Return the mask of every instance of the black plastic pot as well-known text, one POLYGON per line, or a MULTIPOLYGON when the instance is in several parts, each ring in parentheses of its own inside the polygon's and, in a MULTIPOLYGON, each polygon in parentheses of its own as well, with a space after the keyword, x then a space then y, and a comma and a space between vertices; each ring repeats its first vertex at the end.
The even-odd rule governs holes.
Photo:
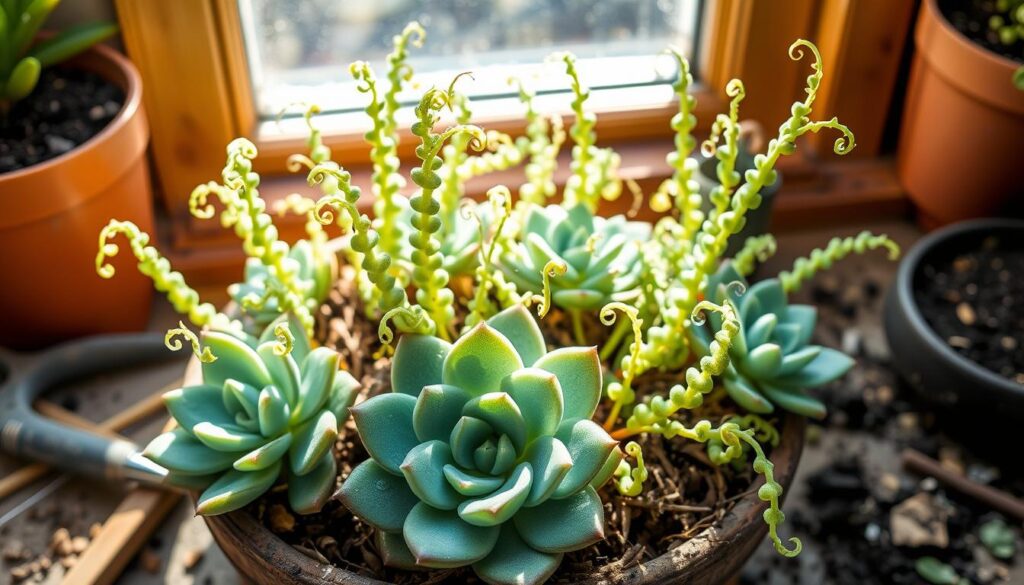
MULTIPOLYGON (((773 184, 766 186, 761 190, 762 202, 758 208, 749 210, 745 215, 746 221, 744 228, 737 234, 730 237, 726 255, 731 257, 739 251, 748 237, 762 235, 768 232, 775 196, 783 183, 781 173, 778 178, 773 184)), ((718 159, 713 156, 707 157, 702 154, 698 154, 699 170, 695 178, 700 186, 700 192, 703 198, 705 214, 711 209, 712 205, 708 198, 712 189, 719 185, 716 171, 718 159)), ((754 168, 754 154, 750 152, 745 140, 741 140, 739 144, 739 152, 736 163, 736 170, 742 177, 746 171, 754 168)), ((741 177, 740 186, 746 181, 741 177)))
POLYGON ((1006 241, 1021 241, 1024 237, 1024 221, 1008 219, 983 219, 958 223, 930 234, 915 245, 901 262, 895 282, 889 289, 885 303, 884 316, 885 331, 892 351, 893 365, 909 384, 929 400, 946 407, 945 412, 966 419, 992 421, 996 419, 1024 421, 1024 387, 957 353, 927 323, 915 301, 914 290, 929 284, 920 271, 926 260, 937 258, 947 258, 977 247, 983 239, 995 235, 1006 241))

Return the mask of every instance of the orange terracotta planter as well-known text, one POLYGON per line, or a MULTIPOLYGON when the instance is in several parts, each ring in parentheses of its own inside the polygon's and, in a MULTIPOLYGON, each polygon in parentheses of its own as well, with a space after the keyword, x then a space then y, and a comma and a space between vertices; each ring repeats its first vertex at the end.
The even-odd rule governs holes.
POLYGON ((130 220, 152 234, 153 221, 151 184, 146 152, 149 130, 141 98, 141 77, 127 59, 112 50, 99 45, 65 64, 94 72, 123 89, 126 99, 119 114, 102 131, 68 153, 27 168, 0 175, 0 345, 19 348, 36 347, 63 339, 101 332, 137 330, 146 326, 152 296, 150 283, 137 273, 132 254, 120 254, 113 262, 119 274, 114 280, 103 280, 96 275, 94 265, 100 229, 112 218, 130 220))
POLYGON ((1013 86, 1012 77, 1019 64, 976 45, 952 26, 939 11, 936 0, 923 0, 914 38, 916 49, 904 111, 899 145, 898 170, 901 181, 917 207, 922 225, 929 229, 967 218, 998 215, 1010 201, 1024 195, 1024 184, 1021 180, 1021 165, 1024 160, 1024 93, 1013 86))

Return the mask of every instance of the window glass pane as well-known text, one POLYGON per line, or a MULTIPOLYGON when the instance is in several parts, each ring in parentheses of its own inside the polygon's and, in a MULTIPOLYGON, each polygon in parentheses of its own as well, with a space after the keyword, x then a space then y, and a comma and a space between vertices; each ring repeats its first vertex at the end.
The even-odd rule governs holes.
POLYGON ((346 65, 353 60, 369 60, 379 78, 385 77, 385 57, 391 49, 391 40, 409 21, 418 20, 428 30, 425 46, 411 51, 410 63, 415 70, 414 87, 399 98, 410 103, 429 85, 446 86, 457 72, 471 71, 474 79, 460 81, 459 88, 476 100, 513 95, 507 78, 518 75, 538 92, 567 90, 563 67, 544 61, 552 52, 569 50, 578 56, 580 73, 591 88, 615 88, 670 83, 676 74, 675 63, 662 52, 672 44, 692 58, 700 16, 701 0, 376 0, 352 2, 333 0, 239 0, 257 107, 264 118, 271 118, 294 102, 314 102, 326 111, 344 112, 362 109, 365 100, 350 79, 346 65))

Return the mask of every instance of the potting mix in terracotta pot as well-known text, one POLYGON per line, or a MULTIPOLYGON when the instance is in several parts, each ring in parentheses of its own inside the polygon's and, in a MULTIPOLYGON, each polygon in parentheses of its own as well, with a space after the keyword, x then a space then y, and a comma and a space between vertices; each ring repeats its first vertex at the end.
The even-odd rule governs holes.
POLYGON ((91 45, 116 33, 115 24, 89 24, 54 34, 44 34, 33 44, 37 32, 59 0, 0 3, 0 271, 9 276, 0 295, 0 307, 7 316, 0 323, 0 346, 31 347, 90 333, 144 328, 147 321, 152 292, 144 277, 134 275, 110 287, 97 282, 89 263, 97 232, 111 216, 125 217, 148 231, 152 225, 152 198, 146 153, 148 126, 141 100, 141 79, 131 63, 111 49, 91 45))
POLYGON ((915 32, 915 55, 904 109, 899 144, 898 169, 901 182, 917 208, 921 224, 929 229, 964 219, 1000 215, 1009 205, 1018 205, 1024 190, 1019 178, 1020 153, 1024 151, 1024 33, 1024 6, 1018 0, 923 0, 915 32), (970 124, 951 124, 950 120, 970 120, 970 124))
MULTIPOLYGON (((289 197, 280 208, 306 215, 307 238, 291 246, 279 239, 251 168, 257 151, 245 138, 230 143, 221 182, 202 185, 192 193, 190 210, 236 231, 249 258, 244 281, 229 288, 238 309, 222 312, 200 299, 133 223, 113 220, 102 232, 96 270, 110 278, 115 235, 124 234, 141 269, 202 332, 196 336, 183 324, 168 334, 186 338, 196 355, 184 387, 165 395, 177 427, 153 440, 146 453, 179 484, 196 490, 196 505, 227 554, 248 579, 260 583, 478 582, 534 584, 548 580, 631 583, 720 582, 735 572, 766 532, 780 555, 798 555, 800 542, 780 537, 782 483, 792 479, 802 442, 803 416, 824 416, 824 407, 804 391, 842 375, 854 362, 838 351, 811 344, 816 309, 788 303, 787 294, 846 254, 896 246, 884 236, 837 238, 778 276, 747 286, 745 279, 775 248, 772 236, 751 237, 731 259, 723 251, 776 177, 775 162, 795 149, 798 136, 828 128, 840 131, 837 154, 853 148, 853 136, 842 123, 808 118, 822 75, 819 51, 807 41, 794 42, 789 56, 814 59, 805 94, 740 183, 735 167, 734 115, 720 118, 723 186, 705 215, 696 180, 689 64, 678 54, 676 150, 667 157, 675 174, 649 199, 667 214, 655 225, 596 215, 602 199, 621 193, 617 154, 596 146, 595 117, 584 109, 589 94, 577 74, 573 55, 558 55, 573 90, 572 170, 558 203, 552 178, 563 133, 560 119, 537 113, 526 90, 527 136, 517 140, 470 125, 469 102, 455 87, 427 89, 415 110, 418 165, 408 174, 415 188, 407 199, 397 156, 396 95, 409 80, 408 47, 424 39, 415 23, 396 38, 385 84, 361 61, 349 69, 368 99, 375 219, 360 212, 364 198, 310 123, 309 154, 290 159, 323 194, 319 200, 289 197), (464 180, 527 159, 526 178, 515 203, 508 187, 496 185, 479 204, 464 195, 464 180), (435 128, 444 109, 452 109, 459 123, 444 130, 435 128), (346 236, 329 241, 324 229, 338 224, 346 236)), ((729 93, 740 96, 743 84, 735 79, 729 93)))

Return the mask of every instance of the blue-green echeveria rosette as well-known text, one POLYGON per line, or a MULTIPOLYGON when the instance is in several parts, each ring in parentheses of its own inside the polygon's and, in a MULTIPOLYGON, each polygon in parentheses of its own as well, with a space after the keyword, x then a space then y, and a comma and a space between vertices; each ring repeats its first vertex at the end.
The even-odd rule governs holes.
POLYGON ((338 369, 339 355, 326 347, 312 348, 299 321, 291 315, 282 315, 258 338, 243 333, 211 330, 202 333, 202 343, 217 359, 202 365, 202 383, 166 392, 164 402, 178 426, 151 441, 144 452, 147 457, 169 470, 172 483, 202 491, 197 502, 197 513, 204 515, 222 514, 244 507, 269 489, 281 476, 287 480, 289 502, 295 513, 306 514, 318 511, 334 490, 337 468, 332 450, 340 422, 346 418, 358 384, 348 373, 338 369), (286 342, 275 336, 279 326, 287 327, 291 338, 286 342))
MULTIPOLYGON (((306 240, 299 240, 288 250, 288 254, 284 261, 286 268, 295 272, 297 283, 302 290, 307 307, 313 312, 324 302, 335 279, 336 269, 336 259, 332 253, 306 240)), ((263 264, 259 258, 248 258, 245 265, 243 282, 230 285, 228 291, 231 298, 253 321, 260 330, 279 316, 282 312, 275 297, 270 296, 259 307, 253 307, 248 299, 261 299, 266 293, 269 274, 267 266, 263 264)))
MULTIPOLYGON (((706 289, 708 298, 719 304, 728 296, 737 306, 742 326, 729 351, 730 363, 722 377, 722 382, 728 393, 740 406, 753 413, 764 414, 773 412, 776 406, 794 413, 820 419, 826 415, 825 405, 804 391, 842 377, 852 366, 855 360, 837 350, 810 344, 817 316, 816 308, 809 305, 790 304, 779 280, 775 278, 765 279, 749 287, 730 262, 726 260, 715 274, 709 277, 706 289), (739 282, 747 289, 745 293, 729 284, 739 282)), ((712 315, 707 326, 692 328, 694 341, 706 351, 711 338, 711 328, 718 327, 717 316, 712 315)))
POLYGON ((521 289, 539 294, 544 290, 542 272, 549 262, 565 263, 566 273, 550 280, 552 303, 566 310, 596 310, 613 300, 622 300, 637 288, 642 267, 639 244, 649 240, 652 229, 650 223, 627 221, 623 215, 606 218, 593 215, 584 204, 567 209, 555 204, 545 207, 532 205, 527 212, 520 241, 500 257, 498 265, 505 275, 521 289))
POLYGON ((404 335, 399 342, 392 363, 392 392, 374 397, 352 408, 355 425, 371 458, 356 467, 342 485, 338 497, 355 514, 377 528, 379 549, 387 565, 403 568, 449 568, 469 565, 488 583, 541 583, 556 570, 564 553, 589 546, 603 538, 604 514, 596 489, 609 479, 622 455, 616 441, 591 420, 601 395, 601 368, 595 348, 566 347, 548 353, 539 327, 526 309, 517 305, 474 327, 453 344, 428 336, 404 335))

